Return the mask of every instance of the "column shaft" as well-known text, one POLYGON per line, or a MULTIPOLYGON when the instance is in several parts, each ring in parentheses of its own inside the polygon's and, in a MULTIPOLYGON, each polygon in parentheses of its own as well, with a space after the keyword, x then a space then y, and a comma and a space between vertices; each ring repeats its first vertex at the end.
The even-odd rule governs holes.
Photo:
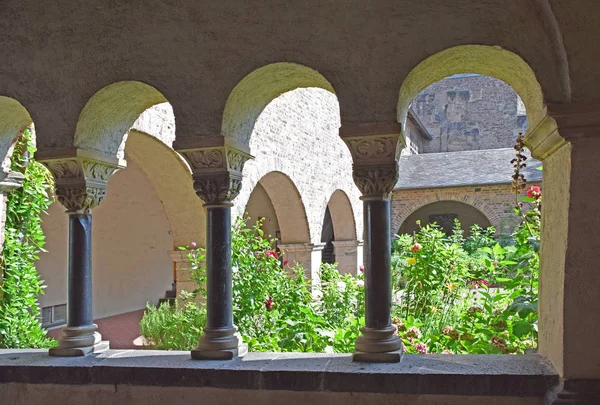
POLYGON ((366 250, 365 283, 365 317, 367 328, 387 328, 391 326, 390 314, 391 300, 391 248, 390 225, 390 201, 386 199, 374 200, 366 198, 363 202, 364 206, 365 241, 366 250))
POLYGON ((232 280, 231 257, 231 204, 206 207, 207 229, 207 247, 206 252, 207 274, 207 328, 233 328, 232 299, 232 280))
POLYGON ((89 326, 93 324, 92 297, 92 266, 91 262, 92 244, 92 214, 86 214, 72 213, 69 215, 68 258, 68 301, 67 326, 72 327, 89 326))

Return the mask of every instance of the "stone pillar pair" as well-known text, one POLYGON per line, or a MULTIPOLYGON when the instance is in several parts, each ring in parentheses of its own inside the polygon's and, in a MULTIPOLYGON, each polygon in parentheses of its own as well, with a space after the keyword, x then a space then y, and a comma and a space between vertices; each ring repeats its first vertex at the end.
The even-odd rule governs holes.
POLYGON ((108 349, 108 342, 103 342, 93 321, 92 294, 92 210, 103 201, 106 191, 107 182, 111 175, 124 165, 118 159, 87 151, 74 149, 63 152, 60 157, 38 153, 37 158, 45 164, 55 178, 55 193, 58 201, 64 206, 69 217, 68 240, 68 270, 67 325, 63 329, 57 347, 50 349, 49 354, 53 356, 80 356, 108 349))
POLYGON ((600 353, 596 345, 600 331, 600 276, 598 270, 600 259, 600 161, 598 157, 600 149, 600 103, 586 104, 548 105, 548 115, 527 134, 526 143, 534 157, 543 161, 541 257, 539 287, 539 327, 538 350, 551 361, 563 379, 562 389, 556 395, 553 405, 571 405, 600 404, 600 353))
POLYGON ((404 144, 399 124, 379 124, 351 127, 342 127, 340 135, 349 148, 353 159, 353 178, 362 195, 364 215, 365 324, 355 345, 356 349, 352 360, 360 362, 399 362, 402 354, 402 344, 391 321, 392 288, 391 277, 391 225, 390 202, 391 194, 398 179, 398 159, 404 144))

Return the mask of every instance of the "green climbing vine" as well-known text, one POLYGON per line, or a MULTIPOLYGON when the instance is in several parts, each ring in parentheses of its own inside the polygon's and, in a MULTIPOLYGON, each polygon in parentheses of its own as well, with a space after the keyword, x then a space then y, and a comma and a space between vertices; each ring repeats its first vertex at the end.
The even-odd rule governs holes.
POLYGON ((11 170, 22 173, 24 177, 23 186, 10 192, 8 196, 6 210, 5 240, 0 265, 0 348, 40 348, 52 346, 54 341, 46 337, 46 333, 39 320, 40 314, 37 298, 44 290, 44 286, 35 266, 45 243, 45 239, 41 225, 42 220, 41 216, 47 209, 51 202, 47 193, 52 183, 52 177, 44 166, 30 158, 35 153, 32 131, 27 129, 15 145, 12 157, 11 170))

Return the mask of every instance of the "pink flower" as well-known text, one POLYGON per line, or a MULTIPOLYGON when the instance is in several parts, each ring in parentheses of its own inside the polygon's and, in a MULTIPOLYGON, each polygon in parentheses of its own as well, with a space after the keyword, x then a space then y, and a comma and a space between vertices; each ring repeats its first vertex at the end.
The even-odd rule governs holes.
POLYGON ((271 257, 277 259, 278 259, 278 255, 276 251, 267 251, 266 254, 267 257, 271 257))
POLYGON ((195 248, 197 246, 196 242, 191 242, 191 247, 195 248))
POLYGON ((422 249, 422 245, 418 243, 416 243, 411 247, 411 251, 413 252, 417 252, 421 250, 422 249))
POLYGON ((528 197, 536 200, 540 198, 541 196, 541 190, 539 186, 531 186, 529 190, 527 191, 527 195, 528 197))
POLYGON ((268 296, 268 298, 265 302, 265 306, 268 312, 269 311, 273 308, 274 303, 271 296, 268 296))
POLYGON ((416 349, 418 353, 422 354, 426 354, 428 353, 428 349, 426 345, 424 343, 420 342, 415 345, 415 349, 416 349))
POLYGON ((284 267, 285 266, 289 264, 289 260, 284 260, 283 263, 284 267))
POLYGON ((481 284, 486 286, 490 286, 490 283, 487 281, 482 279, 481 281, 480 279, 480 282, 481 284))
POLYGON ((359 268, 360 271, 364 273, 365 268, 364 267, 362 264, 359 268))

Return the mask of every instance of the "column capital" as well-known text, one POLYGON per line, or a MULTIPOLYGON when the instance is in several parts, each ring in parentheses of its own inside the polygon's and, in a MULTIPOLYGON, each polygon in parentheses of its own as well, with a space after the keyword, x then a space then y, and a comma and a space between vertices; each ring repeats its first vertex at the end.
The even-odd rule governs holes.
POLYGON ((55 190, 58 201, 66 208, 68 213, 88 214, 103 201, 106 193, 107 182, 116 171, 125 167, 125 161, 110 156, 80 149, 72 149, 67 152, 59 155, 43 154, 37 158, 49 169, 55 179, 55 190))
POLYGON ((551 155, 568 142, 575 143, 585 139, 600 136, 600 102, 592 103, 550 104, 547 105, 547 114, 527 132, 525 142, 535 158, 542 160, 551 155))
POLYGON ((364 196, 368 198, 388 198, 398 179, 398 161, 401 152, 405 145, 404 139, 401 134, 400 124, 394 123, 381 123, 350 127, 346 126, 340 129, 340 136, 350 150, 353 160, 353 178, 355 183, 364 196))
POLYGON ((253 157, 245 150, 246 148, 225 137, 210 137, 204 146, 180 150, 178 151, 186 160, 191 167, 196 194, 207 204, 217 204, 231 201, 241 192, 242 172, 245 162, 253 157))

